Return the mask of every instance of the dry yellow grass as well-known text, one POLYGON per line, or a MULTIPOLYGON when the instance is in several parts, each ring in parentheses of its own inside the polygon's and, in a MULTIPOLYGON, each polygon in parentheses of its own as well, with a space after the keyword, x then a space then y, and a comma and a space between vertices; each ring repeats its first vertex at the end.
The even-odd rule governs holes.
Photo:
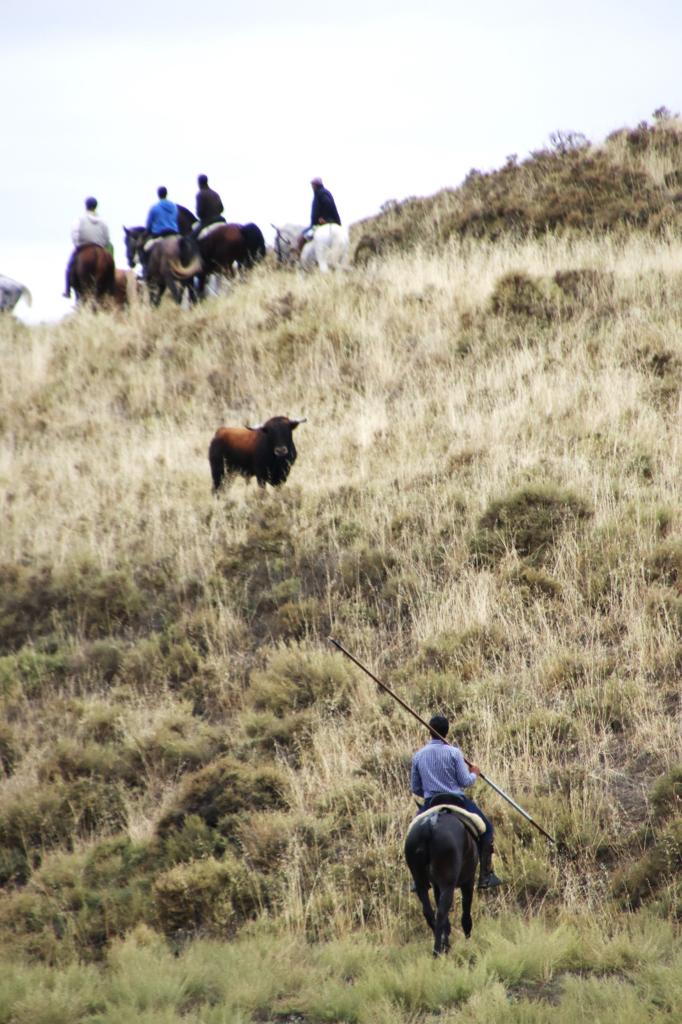
MULTIPOLYGON (((450 712, 465 751, 567 845, 556 855, 500 800, 478 785, 476 795, 497 821, 501 872, 509 883, 496 904, 479 904, 477 916, 512 911, 611 915, 615 868, 636 861, 652 843, 651 785, 681 761, 679 688, 682 634, 679 586, 646 576, 649 556, 681 526, 682 253, 676 243, 645 238, 564 240, 550 237, 541 241, 452 245, 437 255, 419 250, 337 276, 304 278, 269 267, 197 310, 137 308, 125 317, 81 313, 60 324, 27 330, 6 319, 0 325, 2 359, 0 475, 3 511, 0 563, 61 575, 83 564, 105 576, 145 574, 144 600, 158 601, 158 620, 136 606, 100 620, 49 607, 49 630, 37 615, 24 650, 65 652, 89 666, 52 675, 29 697, 8 647, 3 698, 20 752, 13 774, 0 777, 0 815, 38 783, 40 769, 65 734, 87 739, 93 705, 110 709, 122 730, 115 757, 157 736, 172 715, 187 722, 185 740, 198 743, 192 724, 212 723, 247 767, 275 762, 287 779, 290 829, 283 856, 271 867, 267 912, 295 933, 338 940, 364 923, 397 940, 421 928, 401 861, 401 837, 411 812, 408 784, 409 755, 423 740, 419 729, 352 672, 344 708, 325 695, 313 703, 303 740, 260 751, 252 729, 254 675, 283 653, 303 678, 309 655, 335 660, 325 641, 329 631, 342 639, 425 716, 436 706, 450 712), (206 447, 217 425, 261 421, 273 414, 307 415, 296 436, 299 458, 284 489, 263 493, 239 480, 217 498, 212 497, 206 447), (520 554, 508 536, 487 562, 472 555, 481 518, 494 502, 537 487, 576 495, 590 512, 560 529, 541 553, 520 554), (595 271, 594 281, 571 303, 554 278, 566 271, 595 271), (504 285, 515 273, 535 285, 544 305, 529 308, 521 284, 504 285), (108 637, 117 649, 106 680, 95 645, 108 637), (262 547, 269 530, 279 531, 276 551, 262 547), (511 295, 511 306, 496 314, 492 299, 511 295), (175 650, 198 665, 169 666, 175 650)), ((141 786, 124 790, 128 835, 136 843, 149 843, 179 794, 188 764, 146 759, 141 786)), ((266 810, 241 855, 251 864, 286 819, 266 810)), ((680 914, 680 894, 661 877, 651 883, 662 914, 680 914)), ((90 833, 75 844, 86 853, 99 838, 90 833)))

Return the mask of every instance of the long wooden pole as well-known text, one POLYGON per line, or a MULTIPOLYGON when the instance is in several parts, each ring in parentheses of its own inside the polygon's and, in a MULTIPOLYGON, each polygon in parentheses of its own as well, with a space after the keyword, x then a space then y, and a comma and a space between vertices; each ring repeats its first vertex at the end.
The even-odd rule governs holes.
MULTIPOLYGON (((329 637, 329 641, 342 653, 361 669, 385 692, 435 736, 447 744, 452 745, 445 737, 441 735, 432 727, 411 707, 397 694, 393 690, 380 680, 364 665, 339 643, 336 639, 329 637)), ((552 843, 556 845, 556 840, 527 812, 502 789, 481 771, 480 778, 484 781, 527 820, 552 843)), ((467 765, 473 764, 465 758, 467 765)))

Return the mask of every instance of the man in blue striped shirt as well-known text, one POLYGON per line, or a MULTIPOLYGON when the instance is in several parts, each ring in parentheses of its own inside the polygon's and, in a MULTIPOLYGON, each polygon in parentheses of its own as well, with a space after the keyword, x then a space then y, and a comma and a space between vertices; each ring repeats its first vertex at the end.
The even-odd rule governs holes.
POLYGON ((424 798, 421 808, 422 812, 440 804, 456 805, 479 815, 486 824, 486 830, 479 840, 479 858, 480 862, 479 889, 490 888, 503 884, 492 869, 492 862, 494 833, 492 824, 472 799, 465 796, 464 790, 476 782, 480 769, 474 764, 468 766, 459 748, 444 741, 449 729, 448 719, 441 715, 434 715, 429 722, 432 738, 426 745, 416 752, 412 760, 411 777, 411 789, 416 796, 424 798))

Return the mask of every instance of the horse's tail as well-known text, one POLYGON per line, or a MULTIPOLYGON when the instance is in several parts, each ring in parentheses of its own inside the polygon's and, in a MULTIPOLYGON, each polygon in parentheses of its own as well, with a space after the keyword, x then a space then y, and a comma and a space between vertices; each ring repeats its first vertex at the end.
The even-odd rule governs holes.
POLYGON ((183 236, 178 239, 178 259, 169 258, 168 265, 174 276, 180 279, 189 279, 202 272, 203 267, 196 240, 190 237, 183 236))

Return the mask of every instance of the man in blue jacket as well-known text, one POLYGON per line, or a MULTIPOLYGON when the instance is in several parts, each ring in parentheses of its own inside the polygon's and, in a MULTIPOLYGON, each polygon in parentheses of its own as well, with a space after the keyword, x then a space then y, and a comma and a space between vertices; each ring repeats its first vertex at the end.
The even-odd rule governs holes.
POLYGON ((149 210, 146 226, 147 231, 151 237, 160 237, 166 235, 179 233, 178 224, 178 213, 176 204, 167 199, 167 187, 162 186, 157 189, 158 201, 149 210))
POLYGON ((143 272, 146 276, 147 266, 150 253, 156 239, 165 236, 179 234, 177 205, 167 198, 167 188, 162 186, 157 189, 158 201, 149 210, 146 225, 146 229, 148 237, 141 251, 140 256, 143 272))

